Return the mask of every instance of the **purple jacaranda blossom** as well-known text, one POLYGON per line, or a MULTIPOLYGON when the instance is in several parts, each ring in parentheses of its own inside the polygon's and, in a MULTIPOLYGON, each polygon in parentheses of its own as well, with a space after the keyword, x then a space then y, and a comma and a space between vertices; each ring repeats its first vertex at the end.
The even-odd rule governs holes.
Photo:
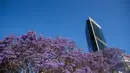
POLYGON ((56 63, 60 66, 64 66, 66 64, 62 63, 56 63))
POLYGON ((3 51, 3 53, 7 54, 11 54, 10 55, 15 53, 13 50, 7 49, 3 51))
POLYGON ((117 48, 110 48, 100 51, 91 53, 87 53, 82 50, 83 49, 78 49, 75 42, 67 38, 57 37, 56 39, 50 38, 43 36, 36 37, 36 33, 32 31, 27 32, 29 33, 23 35, 19 37, 14 36, 10 36, 0 41, 0 46, 1 44, 0 51, 0 67, 7 69, 7 70, 11 68, 15 69, 19 68, 24 70, 28 68, 29 67, 30 69, 28 70, 34 69, 34 73, 38 72, 49 73, 57 72, 64 73, 110 73, 114 70, 118 70, 118 68, 124 70, 123 66, 122 58, 122 54, 125 52, 117 48))
POLYGON ((15 51, 16 55, 20 55, 20 52, 16 52, 15 51))
POLYGON ((86 66, 87 67, 84 67, 85 72, 88 73, 92 73, 92 69, 91 71, 90 67, 86 66))
POLYGON ((63 70, 63 73, 72 73, 67 69, 66 68, 64 72, 63 70))
POLYGON ((34 51, 28 50, 26 50, 25 53, 32 54, 33 52, 34 51))
POLYGON ((4 56, 4 53, 0 53, 0 56, 4 56))
POLYGON ((42 62, 38 61, 35 61, 36 64, 40 64, 42 62))
POLYGON ((86 73, 85 70, 80 69, 75 69, 77 70, 73 72, 75 73, 86 73))
POLYGON ((4 58, 0 56, 0 61, 4 60, 2 59, 4 58))
POLYGON ((15 55, 11 55, 8 54, 4 56, 9 59, 10 58, 17 58, 17 56, 15 55))
POLYGON ((44 64, 46 66, 50 68, 58 68, 59 67, 57 63, 55 62, 48 62, 44 64))
POLYGON ((0 48, 4 48, 5 46, 5 44, 0 44, 0 48))
POLYGON ((73 67, 71 65, 67 65, 66 67, 68 70, 73 71, 73 67))

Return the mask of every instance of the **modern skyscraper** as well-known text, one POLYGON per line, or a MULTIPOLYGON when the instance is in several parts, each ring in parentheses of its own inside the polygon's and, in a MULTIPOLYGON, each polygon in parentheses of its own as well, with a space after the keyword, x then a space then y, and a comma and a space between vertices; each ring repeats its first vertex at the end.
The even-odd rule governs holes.
POLYGON ((88 46, 90 52, 96 52, 94 51, 104 50, 102 49, 107 48, 107 44, 104 38, 103 33, 100 26, 91 18, 89 17, 86 23, 86 35, 88 46))

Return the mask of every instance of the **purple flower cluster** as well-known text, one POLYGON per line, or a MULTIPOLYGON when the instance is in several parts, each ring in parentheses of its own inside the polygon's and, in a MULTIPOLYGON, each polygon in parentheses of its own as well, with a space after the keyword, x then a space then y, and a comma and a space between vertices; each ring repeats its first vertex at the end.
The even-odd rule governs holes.
POLYGON ((113 48, 105 49, 104 51, 100 51, 91 53, 85 53, 81 50, 76 48, 75 42, 68 39, 63 39, 62 37, 58 37, 55 39, 49 38, 42 36, 36 37, 36 33, 32 31, 29 31, 28 33, 19 37, 13 36, 8 37, 1 41, 0 42, 0 73, 2 72, 3 73, 8 71, 12 71, 19 72, 24 71, 36 73, 78 73, 110 73, 114 70, 119 67, 121 63, 121 57, 124 52, 123 51, 118 49, 119 48, 113 48))

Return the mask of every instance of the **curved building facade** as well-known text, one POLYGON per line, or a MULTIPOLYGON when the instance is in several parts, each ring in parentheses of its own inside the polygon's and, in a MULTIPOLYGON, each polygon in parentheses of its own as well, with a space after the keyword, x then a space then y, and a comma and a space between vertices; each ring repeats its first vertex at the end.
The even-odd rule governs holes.
POLYGON ((86 35, 88 46, 90 52, 96 52, 94 51, 104 50, 102 49, 107 48, 107 43, 106 42, 101 28, 100 25, 97 24, 93 19, 89 17, 87 21, 86 22, 86 35))

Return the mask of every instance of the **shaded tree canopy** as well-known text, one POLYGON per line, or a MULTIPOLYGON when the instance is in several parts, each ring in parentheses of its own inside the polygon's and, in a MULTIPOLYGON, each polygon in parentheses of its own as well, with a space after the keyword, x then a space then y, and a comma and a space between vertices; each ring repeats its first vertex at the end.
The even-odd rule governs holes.
MULTIPOLYGON (((17 73, 25 72, 28 73, 70 73, 110 73, 120 68, 121 67, 123 67, 122 59, 122 55, 125 52, 117 48, 109 48, 102 51, 99 51, 91 53, 84 53, 82 49, 78 49, 76 46, 75 42, 61 37, 57 37, 56 39, 50 38, 45 37, 41 35, 38 37, 36 37, 36 33, 33 31, 29 31, 28 33, 19 37, 15 36, 10 36, 0 41, 0 73, 10 73, 8 72, 17 73)), ((121 68, 122 70, 125 68, 121 68)))

